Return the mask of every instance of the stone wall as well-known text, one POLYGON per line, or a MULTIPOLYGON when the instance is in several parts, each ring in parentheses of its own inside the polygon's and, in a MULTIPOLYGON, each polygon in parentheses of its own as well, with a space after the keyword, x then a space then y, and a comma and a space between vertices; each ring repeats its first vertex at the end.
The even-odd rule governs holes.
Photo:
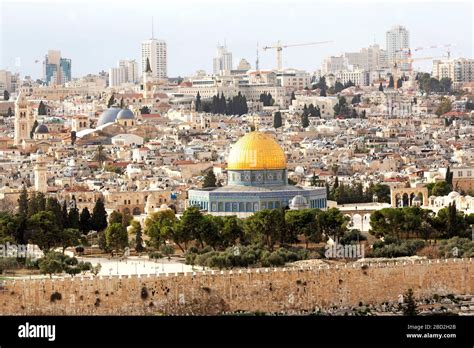
POLYGON ((145 276, 80 278, 4 281, 0 291, 0 314, 25 314, 85 315, 90 314, 123 315, 156 314, 216 314, 224 312, 247 311, 275 312, 279 311, 292 312, 343 305, 378 304, 386 301, 395 302, 409 287, 413 289, 416 297, 453 294, 474 294, 474 267, 472 259, 424 260, 425 261, 357 264, 349 264, 345 266, 325 266, 300 269, 259 269, 236 271, 212 271, 204 273, 185 273, 145 276))

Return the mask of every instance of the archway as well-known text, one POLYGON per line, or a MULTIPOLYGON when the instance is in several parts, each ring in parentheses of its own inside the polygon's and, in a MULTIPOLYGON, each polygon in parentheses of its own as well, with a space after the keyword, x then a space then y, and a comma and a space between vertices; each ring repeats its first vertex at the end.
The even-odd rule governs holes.
POLYGON ((139 207, 135 207, 133 210, 133 215, 141 215, 141 209, 139 207))

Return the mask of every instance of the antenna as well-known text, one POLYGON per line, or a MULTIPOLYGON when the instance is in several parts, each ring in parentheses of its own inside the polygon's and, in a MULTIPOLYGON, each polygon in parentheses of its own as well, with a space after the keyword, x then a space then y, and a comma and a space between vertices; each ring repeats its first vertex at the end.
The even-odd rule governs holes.
POLYGON ((152 15, 152 34, 151 38, 154 39, 154 19, 152 15))
POLYGON ((259 69, 259 45, 257 41, 256 57, 256 71, 260 70, 259 69))

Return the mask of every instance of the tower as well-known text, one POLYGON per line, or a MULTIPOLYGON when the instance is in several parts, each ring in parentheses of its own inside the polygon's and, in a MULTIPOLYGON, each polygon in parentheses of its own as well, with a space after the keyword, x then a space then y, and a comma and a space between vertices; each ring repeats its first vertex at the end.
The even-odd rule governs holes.
POLYGON ((35 119, 35 117, 32 111, 24 94, 21 90, 15 103, 15 114, 14 127, 15 131, 14 140, 14 145, 20 145, 23 140, 30 139, 30 133, 32 129, 35 119))
POLYGON ((47 177, 46 164, 43 157, 41 156, 37 158, 35 168, 34 166, 34 170, 35 190, 38 192, 46 193, 47 189, 47 177))
POLYGON ((152 71, 150 66, 150 62, 148 58, 146 60, 146 65, 145 70, 143 74, 143 95, 144 99, 148 99, 153 98, 153 85, 154 79, 152 71))

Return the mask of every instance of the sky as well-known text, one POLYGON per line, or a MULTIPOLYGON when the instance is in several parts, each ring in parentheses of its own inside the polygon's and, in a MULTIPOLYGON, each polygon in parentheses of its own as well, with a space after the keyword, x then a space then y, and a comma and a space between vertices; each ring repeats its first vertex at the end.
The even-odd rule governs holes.
MULTIPOLYGON (((154 37, 166 40, 168 48, 168 73, 169 77, 193 75, 200 68, 212 73, 212 59, 216 53, 216 45, 225 41, 236 66, 241 58, 245 58, 255 67, 257 41, 261 47, 279 41, 289 44, 333 40, 331 44, 283 49, 283 66, 314 71, 319 68, 325 57, 358 50, 375 42, 385 48, 385 32, 395 25, 404 25, 410 32, 411 48, 451 44, 451 57, 474 57, 474 1, 408 1, 404 0, 384 2, 372 0, 359 1, 343 0, 330 1, 290 0, 181 0, 177 1, 111 0, 48 0, 0 0, 0 68, 41 79, 43 58, 49 49, 60 50, 63 57, 72 59, 72 76, 78 77, 115 67, 118 60, 129 58, 140 61, 140 42, 151 37, 151 24, 154 17, 154 37)), ((274 50, 260 51, 260 68, 276 68, 276 59, 274 50)), ((413 57, 440 57, 446 54, 446 49, 432 49, 416 52, 413 57)), ((415 64, 415 68, 431 71, 431 61, 423 61, 415 64)))

